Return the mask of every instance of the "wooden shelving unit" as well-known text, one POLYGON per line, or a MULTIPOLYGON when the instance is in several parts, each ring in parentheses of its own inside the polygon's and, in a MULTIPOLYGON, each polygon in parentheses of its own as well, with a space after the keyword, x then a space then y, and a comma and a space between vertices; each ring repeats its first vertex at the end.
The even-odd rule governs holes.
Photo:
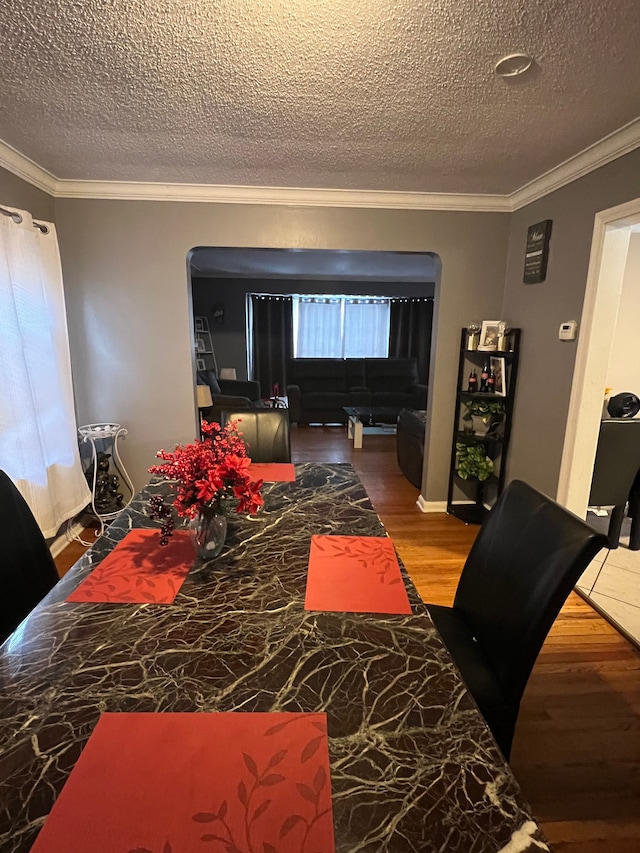
POLYGON ((461 331, 459 360, 447 503, 447 512, 468 523, 480 524, 504 486, 516 387, 521 329, 512 329, 507 336, 507 349, 490 351, 468 350, 469 333, 465 327, 461 331), (465 402, 472 400, 502 403, 503 412, 502 419, 497 426, 485 435, 472 431, 473 425, 462 418, 466 411, 465 402), (484 455, 493 461, 494 471, 485 481, 474 477, 464 479, 458 474, 457 467, 458 450, 457 445, 469 445, 482 448, 484 455), (479 379, 484 363, 491 364, 491 359, 498 359, 498 364, 503 368, 502 377, 503 394, 468 390, 468 377, 474 369, 479 379))
POLYGON ((195 349, 196 365, 197 369, 212 369, 217 372, 217 364, 207 317, 203 316, 194 316, 195 327, 194 331, 195 341, 195 349))

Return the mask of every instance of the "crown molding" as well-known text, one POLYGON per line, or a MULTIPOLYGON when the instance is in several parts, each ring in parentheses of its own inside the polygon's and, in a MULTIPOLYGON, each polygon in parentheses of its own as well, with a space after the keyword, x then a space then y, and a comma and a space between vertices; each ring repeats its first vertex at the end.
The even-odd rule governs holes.
POLYGON ((0 140, 0 166, 41 190, 55 197, 58 180, 50 173, 12 147, 0 140))
POLYGON ((409 192, 367 191, 328 189, 190 184, 175 184, 146 182, 60 180, 0 140, 0 166, 57 198, 73 198, 111 200, 157 201, 277 205, 317 207, 372 208, 385 209, 510 212, 510 202, 505 195, 443 194, 409 192))
POLYGON ((640 146, 640 119, 636 119, 583 151, 525 185, 510 195, 484 195, 273 187, 264 187, 148 182, 94 181, 60 179, 0 140, 0 166, 56 198, 217 203, 222 204, 246 204, 411 210, 487 212, 513 212, 580 178, 640 146))
POLYGON ((511 211, 515 211, 584 176, 614 160, 640 147, 640 119, 636 119, 590 146, 522 187, 508 196, 511 211))
POLYGON ((172 184, 132 182, 82 181, 58 180, 56 188, 55 197, 157 201, 279 205, 295 206, 429 210, 510 212, 509 201, 505 196, 493 195, 438 194, 428 193, 302 188, 185 184, 172 184))

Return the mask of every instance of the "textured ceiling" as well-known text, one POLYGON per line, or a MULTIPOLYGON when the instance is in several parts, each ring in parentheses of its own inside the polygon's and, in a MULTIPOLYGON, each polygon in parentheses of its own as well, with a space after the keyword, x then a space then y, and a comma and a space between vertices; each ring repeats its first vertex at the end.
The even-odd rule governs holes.
POLYGON ((221 0, 40 0, 26 4, 5 0, 0 6, 0 139, 60 179, 458 193, 509 194, 640 115, 640 9, 637 0, 221 0), (498 79, 492 69, 502 54, 525 50, 536 60, 532 71, 521 78, 498 79))

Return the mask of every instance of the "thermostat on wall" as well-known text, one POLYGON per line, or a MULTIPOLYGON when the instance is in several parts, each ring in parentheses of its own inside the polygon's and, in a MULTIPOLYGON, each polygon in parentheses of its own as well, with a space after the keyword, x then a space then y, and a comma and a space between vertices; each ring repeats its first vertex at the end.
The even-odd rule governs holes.
POLYGON ((559 340, 575 340, 577 335, 577 321, 573 320, 561 324, 559 330, 559 340))

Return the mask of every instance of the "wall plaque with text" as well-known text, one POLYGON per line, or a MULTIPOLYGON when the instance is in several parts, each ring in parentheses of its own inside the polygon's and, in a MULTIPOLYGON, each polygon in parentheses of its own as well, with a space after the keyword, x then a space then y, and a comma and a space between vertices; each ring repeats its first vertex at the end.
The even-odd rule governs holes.
POLYGON ((546 276, 547 264, 552 224, 552 220, 546 220, 529 227, 527 234, 523 282, 527 284, 544 282, 546 276))

